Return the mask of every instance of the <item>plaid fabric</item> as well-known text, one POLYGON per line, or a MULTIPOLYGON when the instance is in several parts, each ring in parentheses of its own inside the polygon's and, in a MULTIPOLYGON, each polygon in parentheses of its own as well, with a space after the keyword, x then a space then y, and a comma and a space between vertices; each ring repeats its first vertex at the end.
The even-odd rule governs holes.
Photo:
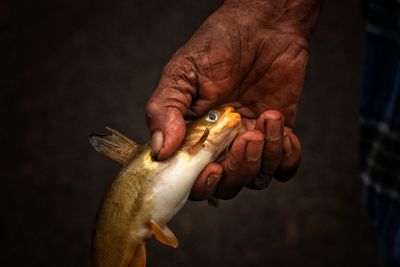
POLYGON ((363 14, 367 22, 367 28, 374 29, 375 27, 379 31, 378 35, 390 33, 388 37, 393 34, 393 35, 398 37, 399 24, 400 2, 399 0, 362 0, 363 14))
POLYGON ((392 199, 381 194, 377 194, 371 187, 367 187, 364 191, 364 198, 365 204, 369 211, 372 224, 374 225, 378 234, 381 253, 385 260, 385 266, 399 266, 400 262, 400 203, 392 199))
POLYGON ((385 195, 392 199, 400 202, 400 132, 391 129, 387 122, 373 120, 365 118, 361 120, 361 145, 360 149, 361 155, 361 175, 365 186, 372 187, 377 193, 385 195))
POLYGON ((361 177, 365 186, 364 201, 370 213, 371 219, 378 232, 381 250, 386 266, 400 266, 400 0, 371 0, 364 2, 364 13, 367 23, 366 27, 365 56, 361 104, 360 140, 361 177))
POLYGON ((361 104, 361 139, 361 145, 360 149, 361 155, 361 167, 363 180, 366 185, 374 188, 376 192, 385 194, 393 199, 400 201, 400 30, 397 34, 399 38, 394 40, 379 35, 376 33, 367 32, 367 37, 365 43, 365 54, 364 75, 361 104))

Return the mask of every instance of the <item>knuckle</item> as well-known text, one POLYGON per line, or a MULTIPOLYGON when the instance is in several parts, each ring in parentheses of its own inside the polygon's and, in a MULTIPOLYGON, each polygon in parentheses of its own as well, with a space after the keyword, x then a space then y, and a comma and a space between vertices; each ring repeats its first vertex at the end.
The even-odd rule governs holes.
POLYGON ((151 100, 147 103, 145 110, 145 114, 146 118, 151 119, 155 113, 159 110, 159 106, 155 101, 151 100))
POLYGON ((281 112, 277 110, 267 110, 263 112, 262 112, 261 116, 265 119, 270 120, 277 120, 282 119, 283 115, 282 112, 281 112))
POLYGON ((190 82, 191 81, 197 76, 193 75, 195 74, 195 67, 193 61, 190 56, 185 56, 180 53, 179 54, 174 56, 167 64, 163 69, 162 72, 162 76, 170 79, 174 81, 183 80, 190 82))

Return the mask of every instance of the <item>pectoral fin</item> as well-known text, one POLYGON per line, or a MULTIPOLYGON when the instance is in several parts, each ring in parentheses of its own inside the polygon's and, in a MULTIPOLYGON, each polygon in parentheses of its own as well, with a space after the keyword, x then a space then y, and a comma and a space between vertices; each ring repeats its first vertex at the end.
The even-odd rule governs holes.
POLYGON ((196 154, 200 149, 204 147, 204 144, 208 137, 210 131, 207 127, 204 131, 203 135, 200 138, 194 145, 190 147, 188 151, 189 151, 190 154, 196 154))
POLYGON ((166 245, 176 248, 178 247, 178 241, 177 239, 171 230, 165 225, 162 227, 155 222, 156 221, 151 221, 150 224, 151 229, 153 232, 157 240, 166 245))
POLYGON ((130 263, 128 267, 145 267, 146 265, 146 248, 144 244, 137 246, 137 247, 130 263))
POLYGON ((95 150, 103 154, 109 158, 123 164, 126 162, 129 157, 139 149, 140 145, 134 142, 130 139, 124 135, 113 129, 106 127, 106 128, 112 135, 101 135, 91 134, 89 137, 89 141, 95 150))

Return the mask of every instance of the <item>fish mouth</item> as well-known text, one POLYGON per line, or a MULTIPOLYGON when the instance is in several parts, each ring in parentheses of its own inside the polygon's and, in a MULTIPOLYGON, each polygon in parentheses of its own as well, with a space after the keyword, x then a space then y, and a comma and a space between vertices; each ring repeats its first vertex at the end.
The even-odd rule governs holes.
POLYGON ((241 125, 241 115, 235 111, 233 107, 225 107, 224 111, 221 118, 223 122, 221 126, 213 133, 214 137, 213 140, 210 140, 213 147, 217 149, 218 151, 222 151, 226 149, 226 147, 230 145, 237 136, 239 132, 241 125))
POLYGON ((226 116, 229 122, 227 123, 227 127, 232 128, 234 128, 240 126, 241 122, 241 116, 239 113, 235 112, 234 108, 229 106, 225 108, 224 116, 226 116))

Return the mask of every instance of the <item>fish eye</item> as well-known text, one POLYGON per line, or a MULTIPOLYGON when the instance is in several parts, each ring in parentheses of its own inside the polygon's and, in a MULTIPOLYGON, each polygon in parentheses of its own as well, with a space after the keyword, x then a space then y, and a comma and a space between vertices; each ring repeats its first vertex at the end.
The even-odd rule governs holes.
POLYGON ((207 121, 213 122, 217 120, 218 118, 218 114, 214 112, 209 112, 206 118, 207 121))

